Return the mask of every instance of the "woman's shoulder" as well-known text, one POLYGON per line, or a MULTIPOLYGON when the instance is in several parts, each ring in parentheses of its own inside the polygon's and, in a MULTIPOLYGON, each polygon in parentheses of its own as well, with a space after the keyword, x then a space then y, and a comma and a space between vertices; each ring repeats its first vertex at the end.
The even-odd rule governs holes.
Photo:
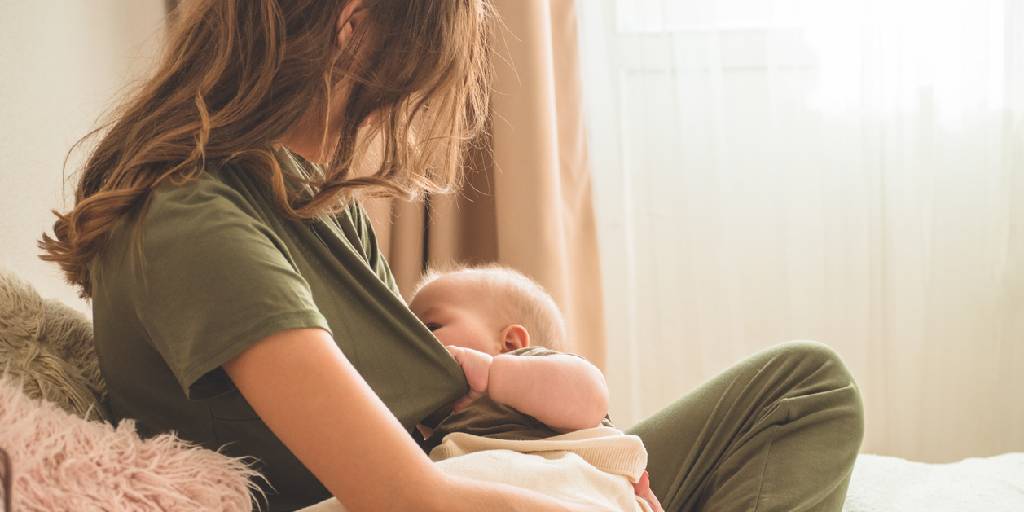
POLYGON ((222 169, 207 169, 183 182, 178 182, 168 179, 155 186, 151 192, 150 202, 146 219, 152 221, 154 216, 171 215, 179 219, 195 216, 208 218, 215 214, 210 211, 233 212, 253 216, 257 215, 252 197, 245 194, 227 179, 222 169))
POLYGON ((236 251, 243 247, 250 249, 267 246, 267 241, 276 237, 264 221, 261 208, 249 196, 223 180, 218 171, 204 171, 179 183, 168 178, 153 187, 139 210, 118 220, 112 229, 103 249, 98 253, 96 262, 107 268, 123 268, 130 261, 139 260, 143 262, 156 258, 163 259, 171 252, 175 254, 196 254, 198 258, 213 262, 226 256, 225 251, 236 251))

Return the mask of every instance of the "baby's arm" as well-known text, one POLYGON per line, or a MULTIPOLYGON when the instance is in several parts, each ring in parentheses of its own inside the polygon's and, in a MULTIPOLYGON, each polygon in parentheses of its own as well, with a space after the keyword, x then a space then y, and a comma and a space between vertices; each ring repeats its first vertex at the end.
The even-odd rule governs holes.
POLYGON ((546 356, 522 356, 500 355, 494 358, 489 371, 488 393, 492 400, 507 405, 535 418, 555 430, 568 431, 593 427, 599 424, 608 412, 608 390, 604 376, 598 368, 583 358, 567 354, 557 354, 546 356))
POLYGON ((558 354, 543 356, 526 356, 500 355, 492 357, 482 352, 462 347, 447 347, 459 362, 465 373, 472 391, 469 401, 476 395, 486 393, 496 402, 505 404, 533 417, 557 431, 569 431, 597 426, 608 412, 608 391, 604 377, 600 370, 583 358, 567 354, 558 354))

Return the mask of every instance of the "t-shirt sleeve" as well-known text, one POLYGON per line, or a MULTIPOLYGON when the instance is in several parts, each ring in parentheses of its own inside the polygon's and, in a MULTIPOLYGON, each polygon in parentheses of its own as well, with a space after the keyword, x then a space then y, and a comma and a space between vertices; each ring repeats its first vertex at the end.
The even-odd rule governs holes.
POLYGON ((160 353, 189 399, 202 399, 229 390, 233 385, 220 367, 258 341, 278 331, 294 328, 321 328, 331 333, 330 327, 314 302, 308 283, 298 271, 284 243, 258 216, 241 194, 219 180, 205 176, 182 186, 162 185, 156 190, 141 221, 142 243, 142 267, 132 266, 132 297, 137 316, 154 348, 160 353))
POLYGON ((525 356, 540 356, 563 355, 569 355, 585 359, 581 356, 577 354, 555 350, 542 346, 535 345, 518 349, 505 353, 506 355, 525 356))

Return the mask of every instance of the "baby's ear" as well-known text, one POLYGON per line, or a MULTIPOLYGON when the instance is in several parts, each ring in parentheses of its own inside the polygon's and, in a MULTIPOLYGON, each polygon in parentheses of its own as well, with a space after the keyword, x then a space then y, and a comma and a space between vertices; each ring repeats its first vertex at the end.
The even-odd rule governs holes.
POLYGON ((502 353, 509 352, 530 346, 530 338, 529 333, 525 327, 519 324, 512 324, 502 329, 501 336, 502 343, 501 350, 502 353))

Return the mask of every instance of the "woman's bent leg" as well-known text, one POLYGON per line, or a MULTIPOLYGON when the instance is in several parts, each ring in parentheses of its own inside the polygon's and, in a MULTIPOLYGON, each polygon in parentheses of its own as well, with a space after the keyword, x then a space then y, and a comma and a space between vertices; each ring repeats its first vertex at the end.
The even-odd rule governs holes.
POLYGON ((641 437, 648 449, 651 486, 667 512, 699 510, 718 511, 840 511, 863 434, 863 411, 860 393, 850 373, 833 349, 815 341, 794 341, 777 345, 748 357, 628 431, 641 437))

